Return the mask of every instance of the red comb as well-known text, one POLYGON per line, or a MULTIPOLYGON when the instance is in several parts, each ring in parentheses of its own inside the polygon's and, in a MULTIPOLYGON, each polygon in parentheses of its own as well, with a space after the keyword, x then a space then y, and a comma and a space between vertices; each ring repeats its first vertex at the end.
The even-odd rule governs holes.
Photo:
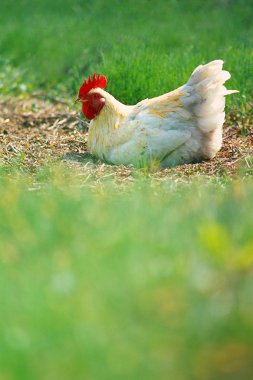
POLYGON ((85 79, 79 90, 79 95, 78 93, 79 98, 85 96, 91 89, 95 88, 99 88, 103 89, 105 88, 107 84, 107 80, 105 76, 101 76, 99 73, 97 77, 95 72, 92 79, 90 75, 89 76, 87 82, 85 79))

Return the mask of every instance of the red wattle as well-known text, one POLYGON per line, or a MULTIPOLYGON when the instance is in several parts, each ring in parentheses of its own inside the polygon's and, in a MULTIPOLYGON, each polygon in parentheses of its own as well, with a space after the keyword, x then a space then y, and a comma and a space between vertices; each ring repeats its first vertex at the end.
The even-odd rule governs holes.
POLYGON ((100 113, 105 104, 106 103, 98 101, 94 102, 91 97, 91 99, 89 99, 89 101, 82 104, 82 111, 85 117, 89 120, 91 120, 100 113))
POLYGON ((83 103, 82 106, 82 111, 84 115, 88 120, 92 120, 96 115, 97 114, 95 109, 93 108, 91 104, 87 103, 83 103))

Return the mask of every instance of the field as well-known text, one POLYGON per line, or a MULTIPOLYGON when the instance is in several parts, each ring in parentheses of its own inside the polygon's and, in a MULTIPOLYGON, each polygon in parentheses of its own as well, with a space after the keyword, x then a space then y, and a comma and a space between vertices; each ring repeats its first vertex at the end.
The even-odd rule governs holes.
POLYGON ((251 380, 253 376, 253 307, 252 298, 253 276, 253 141, 252 104, 253 74, 252 25, 253 5, 250 0, 165 1, 131 0, 88 1, 80 0, 52 1, 2 0, 0 4, 0 291, 1 302, 0 323, 0 380, 108 379, 209 380, 251 380), (83 78, 95 71, 105 74, 109 80, 108 91, 124 103, 133 104, 142 99, 159 95, 183 84, 197 65, 216 58, 225 60, 225 67, 233 75, 226 87, 240 90, 239 94, 228 97, 223 148, 213 161, 161 170, 115 167, 95 160, 86 151, 87 124, 74 100, 83 78))

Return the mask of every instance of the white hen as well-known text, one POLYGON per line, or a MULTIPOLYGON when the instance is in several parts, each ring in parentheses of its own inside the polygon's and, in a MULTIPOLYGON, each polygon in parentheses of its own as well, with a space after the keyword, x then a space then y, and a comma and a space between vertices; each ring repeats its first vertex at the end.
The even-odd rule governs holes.
POLYGON ((104 76, 93 77, 84 82, 79 91, 78 100, 83 103, 83 112, 86 117, 91 120, 89 128, 88 147, 90 153, 108 162, 115 164, 133 165, 137 166, 148 165, 153 161, 159 162, 162 167, 194 162, 213 158, 222 146, 222 127, 225 117, 225 95, 237 92, 225 89, 224 83, 230 78, 229 72, 222 70, 223 61, 217 60, 204 65, 200 65, 195 69, 187 83, 176 90, 155 98, 144 100, 134 106, 125 106, 104 90, 107 81, 104 76))

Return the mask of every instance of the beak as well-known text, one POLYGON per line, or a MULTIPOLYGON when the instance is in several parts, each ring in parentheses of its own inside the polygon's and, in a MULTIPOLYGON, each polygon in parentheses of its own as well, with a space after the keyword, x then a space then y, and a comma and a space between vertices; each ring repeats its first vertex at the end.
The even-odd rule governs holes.
POLYGON ((85 103, 89 100, 85 99, 82 99, 78 97, 74 102, 75 105, 78 101, 79 102, 85 103))

